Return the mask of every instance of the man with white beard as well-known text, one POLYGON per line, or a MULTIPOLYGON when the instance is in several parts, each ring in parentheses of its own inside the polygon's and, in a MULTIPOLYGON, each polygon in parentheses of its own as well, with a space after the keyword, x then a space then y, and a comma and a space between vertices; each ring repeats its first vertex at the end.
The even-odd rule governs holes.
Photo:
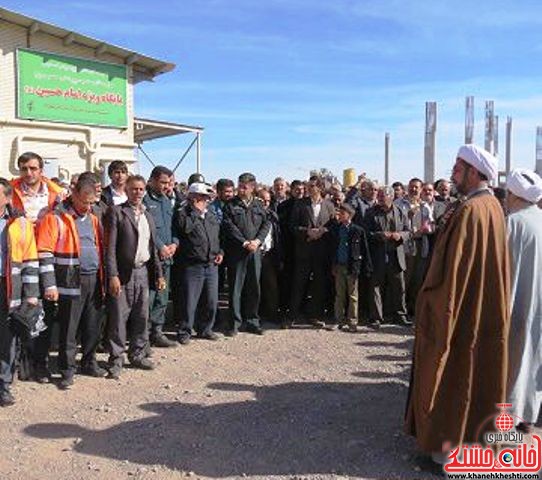
POLYGON ((517 429, 528 433, 537 419, 542 401, 542 380, 539 374, 542 366, 542 212, 536 205, 542 198, 542 179, 535 173, 526 169, 514 169, 507 177, 507 205, 510 213, 507 220, 509 241, 511 256, 511 300, 512 310, 509 346, 508 401, 513 405, 512 410, 519 423, 517 429))

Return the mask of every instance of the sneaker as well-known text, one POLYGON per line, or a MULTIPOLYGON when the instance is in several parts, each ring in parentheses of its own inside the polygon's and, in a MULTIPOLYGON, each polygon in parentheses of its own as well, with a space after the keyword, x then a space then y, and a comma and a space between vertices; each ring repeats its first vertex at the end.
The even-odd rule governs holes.
POLYGON ((224 334, 227 337, 234 337, 238 335, 238 330, 234 328, 234 329, 227 330, 224 334))
POLYGON ((351 324, 348 327, 348 332, 352 333, 356 333, 358 330, 357 325, 351 324))
POLYGON ((168 339, 165 334, 161 332, 156 332, 151 335, 150 342, 151 346, 159 348, 172 348, 177 346, 177 342, 168 339))
POLYGON ((0 394, 0 407, 6 407, 11 406, 15 404, 15 399, 9 390, 3 390, 0 394))
POLYGON ((217 333, 213 332, 208 332, 210 333, 203 333, 198 335, 198 338, 206 340, 215 341, 219 340, 221 338, 220 337, 217 333))
POLYGON ((130 362, 131 366, 138 369, 147 370, 153 370, 155 367, 154 363, 149 359, 145 357, 141 358, 134 358, 130 360, 130 362))
POLYGON ((62 390, 69 390, 74 384, 74 379, 73 374, 69 375, 63 375, 61 380, 59 384, 59 388, 62 390))
POLYGON ((80 374, 88 376, 98 378, 102 378, 106 376, 107 375, 107 371, 99 366, 97 362, 93 362, 86 365, 82 365, 80 369, 80 374))

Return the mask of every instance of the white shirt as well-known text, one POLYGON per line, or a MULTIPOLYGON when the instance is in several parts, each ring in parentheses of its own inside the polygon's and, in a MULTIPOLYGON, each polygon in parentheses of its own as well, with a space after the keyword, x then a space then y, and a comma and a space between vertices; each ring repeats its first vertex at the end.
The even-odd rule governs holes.
POLYGON ((127 200, 127 196, 125 193, 121 193, 117 192, 111 185, 112 200, 114 205, 119 205, 125 203, 127 200))
POLYGON ((313 216, 314 221, 316 222, 320 214, 322 205, 323 199, 321 199, 317 202, 314 202, 311 198, 311 204, 313 216))
POLYGON ((26 218, 27 218, 34 223, 48 210, 49 195, 48 188, 45 182, 41 182, 38 191, 36 192, 31 189, 24 183, 22 183, 21 188, 23 197, 22 202, 26 218))

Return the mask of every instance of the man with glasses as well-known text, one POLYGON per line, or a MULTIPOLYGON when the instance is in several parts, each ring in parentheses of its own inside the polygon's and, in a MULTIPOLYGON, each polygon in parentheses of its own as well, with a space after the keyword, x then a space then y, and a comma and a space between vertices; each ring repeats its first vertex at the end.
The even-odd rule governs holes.
POLYGON ((34 223, 63 199, 63 189, 43 175, 44 162, 41 156, 33 152, 25 152, 18 158, 17 163, 19 169, 21 173, 20 177, 11 182, 13 189, 13 207, 18 210, 24 213, 26 218, 34 223))

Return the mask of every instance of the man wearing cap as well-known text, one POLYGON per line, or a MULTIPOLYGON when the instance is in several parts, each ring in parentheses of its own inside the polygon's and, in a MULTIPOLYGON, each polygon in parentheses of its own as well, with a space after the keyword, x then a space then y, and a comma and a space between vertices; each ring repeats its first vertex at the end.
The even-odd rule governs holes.
POLYGON ((224 233, 224 242, 228 267, 228 282, 230 289, 230 300, 231 322, 227 335, 235 335, 244 322, 245 332, 259 335, 263 334, 258 313, 260 300, 261 247, 270 229, 270 223, 262 202, 254 196, 256 177, 250 173, 244 173, 239 176, 238 183, 238 194, 225 206, 223 223, 224 233))
POLYGON ((538 418, 542 397, 542 381, 538 372, 542 369, 542 339, 541 335, 542 321, 542 212, 536 205, 542 198, 542 179, 535 173, 526 169, 516 169, 509 173, 507 180, 507 204, 509 215, 507 219, 509 244, 511 253, 511 296, 512 308, 509 345, 508 402, 512 404, 511 410, 517 418, 524 419, 517 428, 527 433, 538 418))
POLYGON ((213 192, 212 188, 204 183, 194 183, 189 186, 187 203, 176 212, 174 220, 174 227, 179 239, 179 253, 176 259, 179 265, 183 303, 181 306, 182 314, 177 337, 180 344, 185 345, 189 343, 195 325, 198 337, 209 340, 218 340, 218 335, 213 332, 213 328, 218 308, 218 266, 222 263, 223 253, 220 244, 220 223, 214 212, 207 207, 213 192), (205 305, 197 306, 203 293, 205 305), (204 317, 195 322, 197 310, 204 317))
POLYGON ((485 430, 493 425, 487 421, 496 411, 496 404, 506 401, 508 335, 510 322, 509 295, 509 255, 504 215, 499 203, 489 190, 488 184, 497 178, 497 161, 492 154, 470 143, 459 149, 451 177, 458 192, 466 198, 460 205, 457 201, 444 215, 426 278, 418 296, 416 307, 416 330, 411 381, 406 416, 406 431, 416 437, 419 448, 433 457, 424 464, 431 469, 446 461, 448 451, 461 444, 481 441, 485 430))

